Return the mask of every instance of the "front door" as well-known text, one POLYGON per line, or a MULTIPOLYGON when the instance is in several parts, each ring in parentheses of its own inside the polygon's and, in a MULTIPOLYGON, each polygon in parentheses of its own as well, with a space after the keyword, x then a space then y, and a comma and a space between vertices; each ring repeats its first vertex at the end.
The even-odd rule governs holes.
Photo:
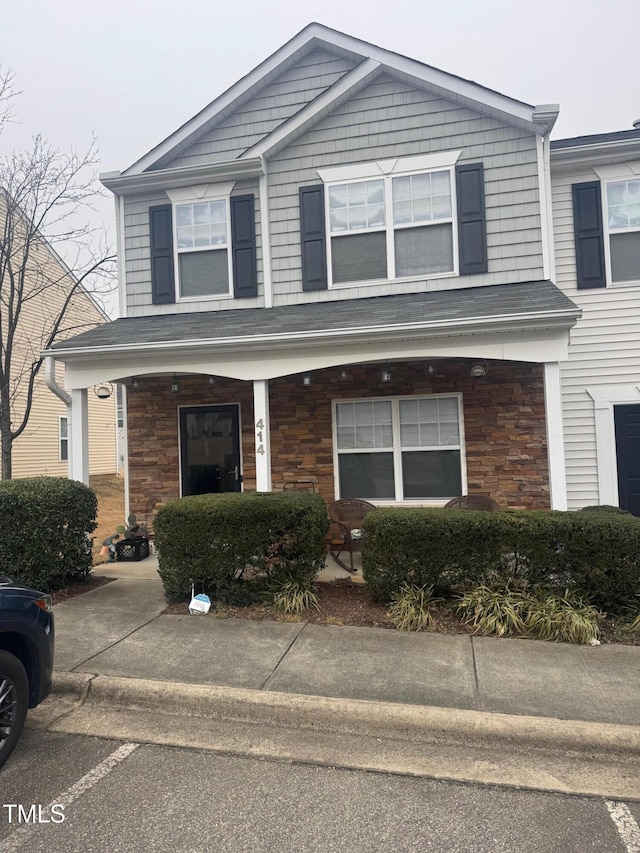
POLYGON ((182 496, 211 493, 238 492, 241 488, 239 421, 239 411, 236 405, 183 407, 179 409, 181 468, 182 496))
POLYGON ((618 477, 619 503, 620 507, 629 510, 634 516, 640 516, 640 405, 621 405, 614 407, 614 415, 618 477))

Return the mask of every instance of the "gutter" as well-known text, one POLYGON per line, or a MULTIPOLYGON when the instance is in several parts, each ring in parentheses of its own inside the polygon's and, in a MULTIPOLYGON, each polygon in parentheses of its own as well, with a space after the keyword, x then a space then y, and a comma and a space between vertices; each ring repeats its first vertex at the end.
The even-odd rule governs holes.
POLYGON ((101 173, 99 179, 106 188, 119 195, 126 195, 151 189, 163 189, 188 186, 211 182, 216 182, 228 179, 239 180, 262 176, 264 173, 262 160, 259 156, 242 160, 229 160, 211 164, 177 167, 152 171, 134 175, 123 175, 120 171, 101 173))
POLYGON ((55 377, 55 357, 51 355, 45 355, 45 370, 47 387, 64 403, 68 406, 71 406, 72 400, 71 396, 60 386, 57 383, 55 377))

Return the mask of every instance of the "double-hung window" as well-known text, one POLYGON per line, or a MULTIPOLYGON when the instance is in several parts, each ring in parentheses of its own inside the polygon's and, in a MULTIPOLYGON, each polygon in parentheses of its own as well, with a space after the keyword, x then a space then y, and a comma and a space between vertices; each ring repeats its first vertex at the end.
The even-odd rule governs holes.
POLYGON ((461 395, 431 395, 426 397, 393 398, 334 402, 336 492, 340 498, 355 498, 382 501, 418 501, 445 500, 463 493, 464 470, 463 459, 461 395))
POLYGON ((614 282, 640 281, 640 177, 606 182, 606 221, 608 226, 611 279, 614 282))
POLYGON ((327 203, 328 265, 333 286, 355 282, 455 274, 457 270, 457 253, 455 179, 455 164, 460 152, 449 152, 439 155, 427 155, 341 168, 318 170, 326 186, 327 203))
POLYGON ((233 184, 224 184, 167 191, 173 203, 173 218, 176 279, 178 283, 178 298, 187 299, 230 296, 233 292, 232 283, 233 279, 231 246, 230 195, 233 184))
POLYGON ((59 459, 62 463, 68 461, 68 420, 67 416, 59 416, 59 459))

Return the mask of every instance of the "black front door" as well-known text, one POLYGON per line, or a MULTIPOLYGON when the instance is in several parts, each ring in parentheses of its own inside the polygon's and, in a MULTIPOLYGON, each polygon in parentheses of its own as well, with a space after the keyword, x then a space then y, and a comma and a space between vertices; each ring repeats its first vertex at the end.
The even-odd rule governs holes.
POLYGON ((614 407, 614 415, 618 477, 619 503, 620 507, 629 510, 634 516, 640 516, 640 405, 621 405, 614 407))
POLYGON ((238 407, 232 405, 226 406, 206 406, 184 407, 179 410, 182 496, 210 493, 237 492, 241 489, 239 419, 238 407))

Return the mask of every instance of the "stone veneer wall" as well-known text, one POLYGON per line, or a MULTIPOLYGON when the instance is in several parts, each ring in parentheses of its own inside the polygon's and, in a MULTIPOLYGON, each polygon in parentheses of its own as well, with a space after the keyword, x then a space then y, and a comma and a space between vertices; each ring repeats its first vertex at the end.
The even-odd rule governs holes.
MULTIPOLYGON (((392 363, 392 382, 381 383, 381 365, 347 365, 348 379, 339 379, 340 367, 312 373, 312 386, 304 387, 300 376, 271 380, 270 387, 272 471, 274 490, 279 490, 287 480, 312 480, 326 501, 334 500, 331 400, 459 392, 463 395, 468 491, 490 493, 503 508, 549 508, 549 491, 542 365, 491 361, 487 377, 473 380, 469 375, 470 360, 433 361, 437 374, 431 378, 424 371, 422 362, 392 363)), ((177 406, 184 405, 240 403, 241 417, 244 490, 255 490, 255 452, 253 440, 253 391, 251 382, 221 379, 211 386, 204 377, 181 377, 179 394, 170 393, 170 378, 139 379, 139 388, 128 393, 130 511, 151 521, 155 507, 179 496, 179 455, 177 429, 177 406)))

